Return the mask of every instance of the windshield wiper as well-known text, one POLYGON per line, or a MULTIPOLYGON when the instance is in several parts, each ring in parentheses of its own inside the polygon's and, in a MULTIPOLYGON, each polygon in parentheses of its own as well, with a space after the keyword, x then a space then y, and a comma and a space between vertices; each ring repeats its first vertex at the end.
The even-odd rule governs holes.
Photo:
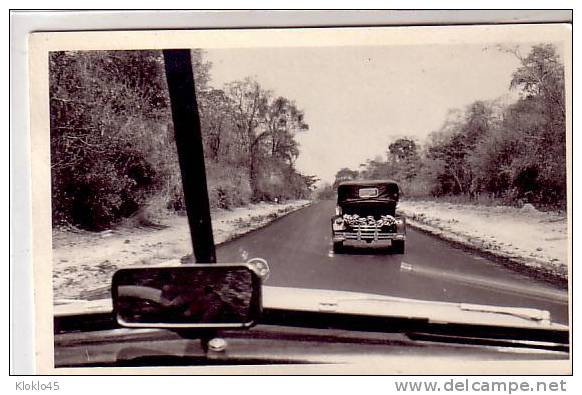
POLYGON ((550 314, 548 311, 529 308, 521 308, 517 309, 512 307, 481 305, 463 303, 459 303, 460 310, 490 313, 508 315, 534 321, 545 322, 550 323, 550 314))
MULTIPOLYGON (((483 305, 463 303, 457 303, 458 308, 463 311, 487 313, 496 314, 507 315, 532 321, 550 323, 550 314, 548 311, 544 310, 529 308, 521 308, 503 306, 483 305)), ((371 298, 351 299, 339 299, 336 301, 326 301, 320 303, 321 311, 334 312, 342 303, 359 302, 376 302, 383 303, 392 301, 384 298, 372 297, 371 298)), ((433 302, 415 301, 413 303, 431 303, 433 302)))

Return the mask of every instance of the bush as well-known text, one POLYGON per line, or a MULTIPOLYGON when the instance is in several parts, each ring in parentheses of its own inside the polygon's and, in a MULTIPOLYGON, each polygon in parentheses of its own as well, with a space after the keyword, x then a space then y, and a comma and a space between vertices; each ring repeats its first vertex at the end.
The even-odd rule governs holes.
POLYGON ((235 166, 230 167, 223 164, 209 162, 206 168, 207 174, 207 180, 210 204, 211 208, 216 208, 229 209, 247 204, 251 201, 251 189, 249 184, 248 177, 245 170, 235 166))
POLYGON ((164 177, 168 174, 167 164, 176 160, 167 126, 170 122, 167 94, 160 51, 88 51, 83 52, 52 52, 49 57, 50 73, 50 124, 53 215, 53 223, 68 223, 88 229, 97 230, 109 227, 118 221, 135 213, 163 184, 164 177))
POLYGON ((426 197, 431 195, 431 184, 429 180, 420 179, 418 176, 417 178, 410 180, 403 181, 399 183, 401 197, 406 198, 413 198, 426 197))
POLYGON ((131 215, 147 200, 154 188, 156 173, 153 167, 140 153, 125 145, 114 149, 115 157, 106 152, 102 155, 95 155, 78 164, 74 172, 66 167, 53 169, 52 175, 53 187, 53 211, 55 224, 67 223, 93 230, 100 230, 108 227, 120 219, 131 215))

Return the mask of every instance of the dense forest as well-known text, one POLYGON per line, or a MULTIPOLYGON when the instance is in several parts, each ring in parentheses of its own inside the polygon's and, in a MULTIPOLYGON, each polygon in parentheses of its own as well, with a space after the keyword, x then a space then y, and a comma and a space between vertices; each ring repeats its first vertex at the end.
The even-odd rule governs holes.
MULTIPOLYGON (((104 229, 127 217, 142 213, 154 213, 161 210, 182 211, 184 206, 162 55, 160 51, 73 51, 50 53, 50 126, 53 224, 59 225, 69 224, 92 230, 104 229)), ((204 144, 210 200, 213 207, 226 209, 254 202, 303 198, 309 195, 317 178, 300 174, 295 168, 295 161, 299 154, 295 134, 309 129, 303 113, 291 99, 279 96, 262 88, 258 82, 250 78, 229 83, 220 89, 210 85, 212 65, 205 60, 203 50, 192 50, 192 59, 204 144)))
MULTIPOLYGON (((336 175, 336 184, 343 180, 355 179, 388 178, 398 181, 401 185, 405 197, 433 197, 452 196, 464 201, 482 202, 487 201, 511 205, 531 204, 540 208, 565 209, 567 199, 566 123, 565 108, 564 68, 554 46, 550 44, 534 45, 528 55, 522 55, 517 47, 498 47, 497 49, 519 60, 519 66, 513 73, 508 89, 519 91, 519 99, 508 104, 502 100, 486 101, 475 101, 462 110, 450 110, 446 120, 438 130, 432 132, 423 147, 413 138, 404 137, 394 140, 387 148, 385 157, 378 157, 361 164, 359 169, 342 168, 336 175)), ((330 197, 334 186, 329 185, 321 190, 321 197, 330 197)))

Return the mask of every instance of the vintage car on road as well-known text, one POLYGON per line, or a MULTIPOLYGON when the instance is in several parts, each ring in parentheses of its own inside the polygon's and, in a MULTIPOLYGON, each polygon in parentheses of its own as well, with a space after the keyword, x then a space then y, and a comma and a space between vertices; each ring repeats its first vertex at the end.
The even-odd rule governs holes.
POLYGON ((337 199, 336 214, 331 220, 333 247, 334 252, 342 252, 345 241, 364 241, 368 243, 384 241, 391 241, 392 249, 397 253, 404 253, 405 247, 406 232, 405 219, 397 216, 395 212, 399 196, 399 188, 396 182, 388 180, 359 180, 341 182, 337 189, 337 199))

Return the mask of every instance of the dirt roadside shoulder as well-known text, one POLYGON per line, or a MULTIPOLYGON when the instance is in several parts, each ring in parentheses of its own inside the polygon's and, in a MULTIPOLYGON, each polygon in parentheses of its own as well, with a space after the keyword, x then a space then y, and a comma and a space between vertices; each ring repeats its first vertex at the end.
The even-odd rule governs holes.
POLYGON ((488 207, 424 201, 404 201, 399 204, 399 212, 407 218, 407 225, 459 246, 487 256, 514 270, 548 281, 566 288, 568 283, 568 241, 567 220, 564 214, 540 212, 529 206, 522 209, 510 207, 488 207))
MULTIPOLYGON (((191 253, 191 245, 187 217, 172 215, 164 219, 158 227, 121 227, 117 229, 100 233, 80 231, 54 231, 53 236, 53 298, 56 303, 67 303, 71 301, 92 299, 107 292, 112 274, 119 268, 131 266, 156 265, 179 261, 183 257, 191 253)), ((212 213, 212 223, 215 243, 220 244, 267 225, 281 217, 308 206, 312 202, 305 200, 301 200, 282 204, 272 204, 262 203, 229 210, 218 210, 212 213)))

